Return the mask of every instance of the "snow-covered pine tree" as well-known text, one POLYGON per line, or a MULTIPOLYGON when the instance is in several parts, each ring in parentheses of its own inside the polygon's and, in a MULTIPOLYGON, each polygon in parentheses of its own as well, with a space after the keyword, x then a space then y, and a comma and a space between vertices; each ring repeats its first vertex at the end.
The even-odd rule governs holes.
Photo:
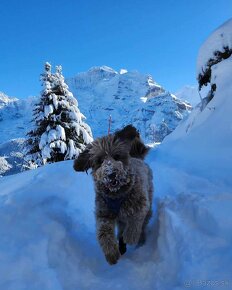
POLYGON ((77 101, 69 90, 62 74, 62 67, 57 65, 55 74, 51 74, 51 65, 47 62, 45 65, 45 72, 41 75, 41 79, 43 87, 39 103, 35 105, 33 117, 34 129, 27 134, 28 136, 25 159, 28 167, 30 168, 40 166, 46 163, 61 161, 69 159, 75 159, 88 143, 93 142, 92 133, 90 128, 84 121, 85 117, 79 110, 77 101))

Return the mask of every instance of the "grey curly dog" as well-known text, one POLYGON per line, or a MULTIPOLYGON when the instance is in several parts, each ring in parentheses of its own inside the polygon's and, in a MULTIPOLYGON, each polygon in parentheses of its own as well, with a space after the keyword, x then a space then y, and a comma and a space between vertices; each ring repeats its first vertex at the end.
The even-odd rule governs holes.
POLYGON ((128 125, 123 129, 107 136, 97 139, 87 146, 74 162, 74 169, 77 171, 86 171, 92 167, 92 175, 94 180, 96 193, 95 202, 95 209, 97 232, 97 237, 101 247, 109 264, 115 264, 118 260, 126 251, 126 244, 133 245, 142 245, 145 241, 145 229, 152 214, 152 197, 153 193, 152 172, 147 164, 143 160, 149 149, 143 143, 137 131, 132 125, 128 125), (117 226, 117 239, 115 232, 117 226))

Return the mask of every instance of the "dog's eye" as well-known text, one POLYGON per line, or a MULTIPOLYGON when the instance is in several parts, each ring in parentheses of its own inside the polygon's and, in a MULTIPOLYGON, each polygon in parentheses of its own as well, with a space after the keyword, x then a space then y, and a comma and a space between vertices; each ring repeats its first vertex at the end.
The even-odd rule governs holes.
POLYGON ((97 157, 96 162, 98 165, 101 165, 104 159, 102 156, 98 156, 100 157, 97 157))
POLYGON ((116 160, 117 161, 121 159, 121 156, 119 154, 115 154, 113 157, 115 161, 116 160))

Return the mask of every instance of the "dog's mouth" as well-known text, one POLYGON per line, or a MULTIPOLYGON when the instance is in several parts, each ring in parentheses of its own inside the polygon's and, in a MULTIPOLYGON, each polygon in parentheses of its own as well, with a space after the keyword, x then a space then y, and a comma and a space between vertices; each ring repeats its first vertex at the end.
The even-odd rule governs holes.
POLYGON ((104 178, 104 182, 105 186, 109 188, 110 189, 114 189, 119 187, 120 185, 120 184, 119 180, 115 178, 113 179, 108 178, 104 178))
POLYGON ((119 181, 115 179, 114 180, 110 180, 109 183, 110 186, 114 188, 118 186, 119 185, 119 181))
POLYGON ((108 188, 111 192, 115 192, 119 190, 121 187, 129 182, 129 178, 124 177, 126 178, 124 178, 119 176, 114 177, 116 178, 111 179, 106 177, 103 182, 106 188, 108 188))

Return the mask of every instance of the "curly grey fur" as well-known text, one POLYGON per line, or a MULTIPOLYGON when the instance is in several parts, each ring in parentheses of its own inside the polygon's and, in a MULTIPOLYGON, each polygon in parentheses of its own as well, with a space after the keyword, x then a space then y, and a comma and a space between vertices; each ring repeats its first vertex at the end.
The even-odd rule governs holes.
MULTIPOLYGON (((74 169, 78 171, 87 170, 83 164, 88 164, 92 169, 92 175, 94 180, 96 193, 95 202, 96 207, 95 209, 97 232, 97 237, 107 260, 109 264, 115 264, 123 253, 126 251, 126 244, 132 245, 143 244, 145 241, 145 228, 152 214, 152 197, 153 193, 152 172, 148 165, 143 160, 145 147, 138 135, 134 138, 122 137, 118 138, 117 134, 111 135, 96 139, 79 157, 74 164, 74 169), (142 146, 143 155, 138 156, 138 153, 141 148, 137 149, 142 146), (131 156, 135 155, 131 150, 136 147, 136 158, 131 156), (118 231, 116 238, 115 230, 117 226, 118 231), (119 241, 118 245, 117 237, 119 241)), ((128 131, 127 127, 121 131, 128 131)), ((134 129, 137 130, 133 126, 127 126, 134 129)))

